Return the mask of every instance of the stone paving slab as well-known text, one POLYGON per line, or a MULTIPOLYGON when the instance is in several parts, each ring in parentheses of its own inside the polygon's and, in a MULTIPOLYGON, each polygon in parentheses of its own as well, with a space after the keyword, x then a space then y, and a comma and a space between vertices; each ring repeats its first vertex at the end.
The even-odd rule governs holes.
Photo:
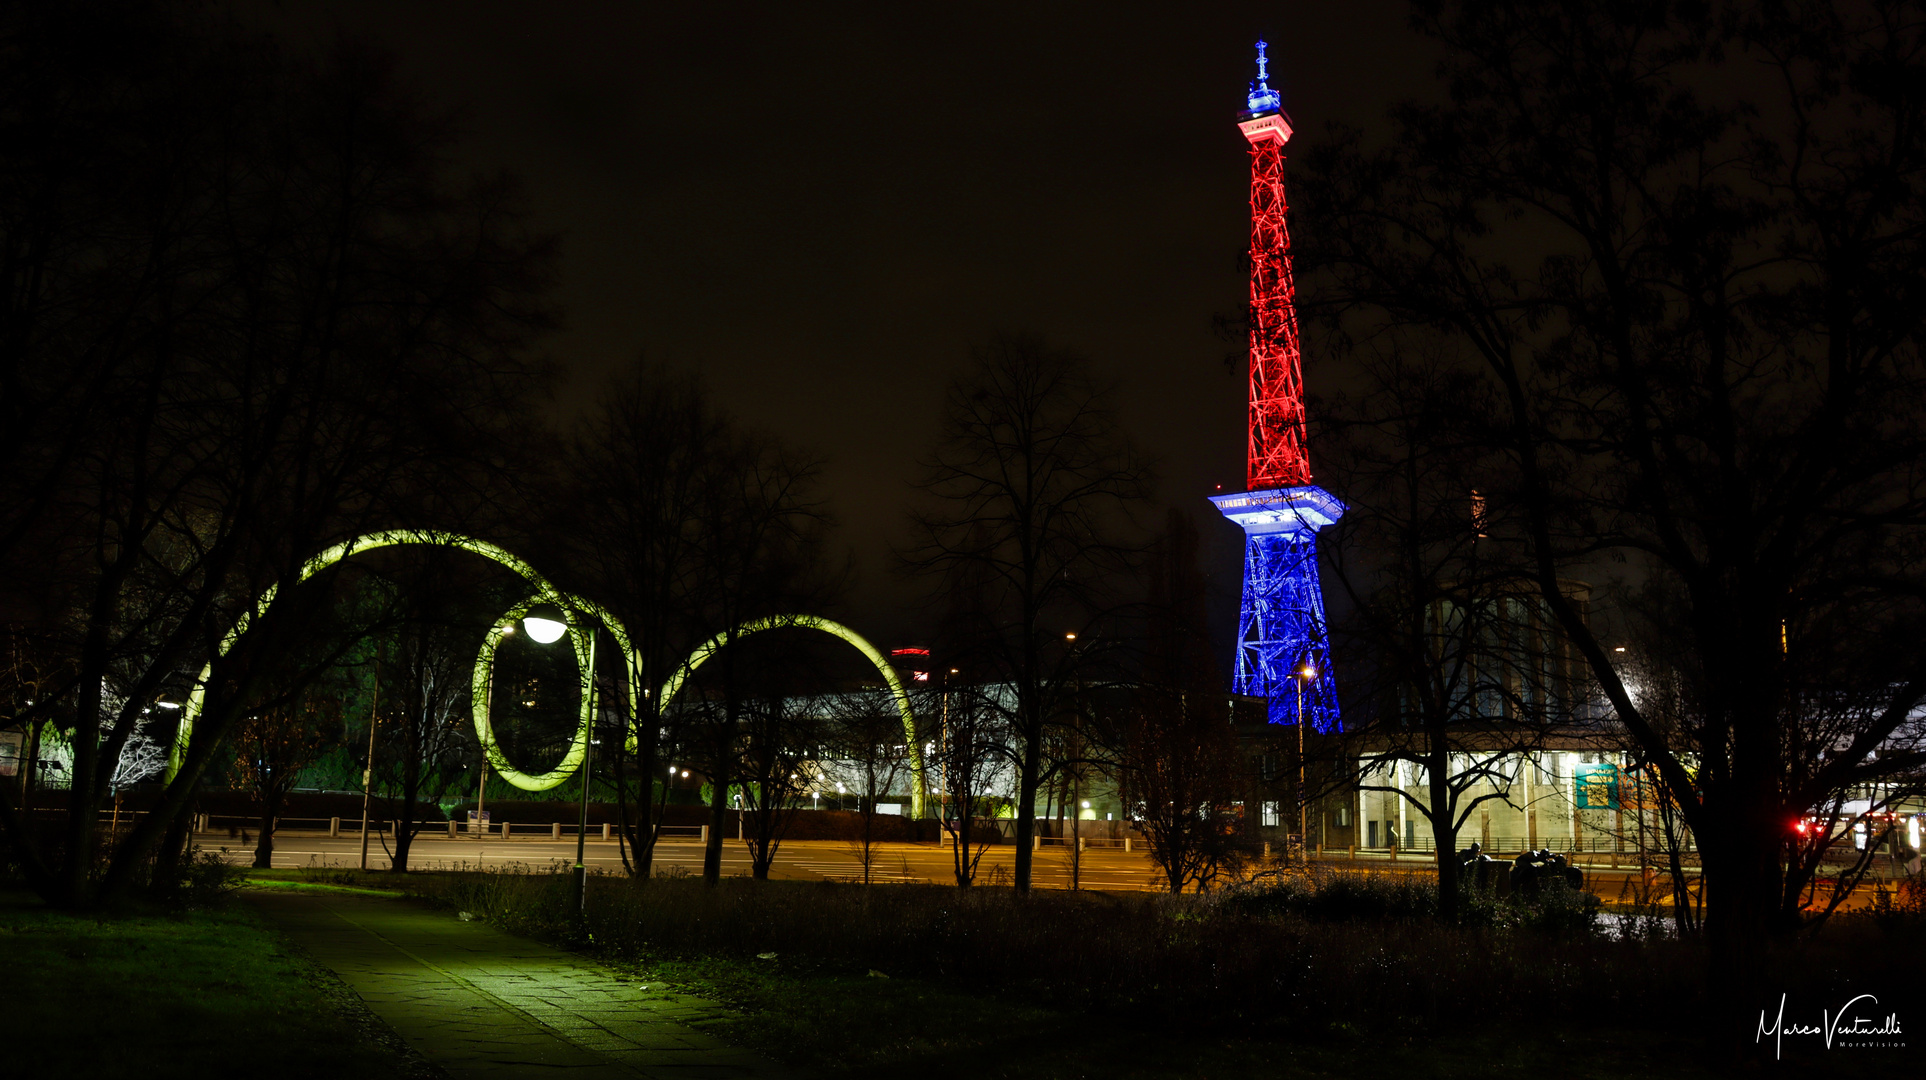
POLYGON ((404 901, 352 893, 260 889, 250 899, 317 962, 335 972, 376 1014, 418 1051, 457 1080, 502 1080, 532 1076, 590 1080, 785 1080, 797 1074, 768 1058, 727 1045, 692 1026, 730 1015, 719 1003, 662 989, 652 990, 583 958, 404 901))

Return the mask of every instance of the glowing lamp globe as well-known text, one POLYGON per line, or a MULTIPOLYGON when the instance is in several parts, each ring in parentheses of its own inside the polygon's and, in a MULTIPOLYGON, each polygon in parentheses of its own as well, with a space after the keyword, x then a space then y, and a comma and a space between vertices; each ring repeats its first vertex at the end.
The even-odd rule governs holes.
POLYGON ((552 643, 560 639, 568 630, 564 615, 556 604, 544 603, 530 610, 522 619, 523 626, 530 637, 535 641, 542 644, 552 643))

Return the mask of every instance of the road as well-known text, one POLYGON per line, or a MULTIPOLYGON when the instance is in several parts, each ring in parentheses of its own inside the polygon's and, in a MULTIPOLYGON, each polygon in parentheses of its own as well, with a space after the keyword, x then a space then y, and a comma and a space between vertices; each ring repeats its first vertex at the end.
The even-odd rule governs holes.
MULTIPOLYGON (((449 838, 423 834, 414 841, 408 865, 417 870, 573 866, 576 847, 574 840, 449 838)), ((771 877, 792 880, 861 880, 861 861, 840 841, 787 841, 780 846, 771 877)), ((953 882, 950 849, 929 844, 879 844, 871 873, 878 882, 953 882)), ((1111 850, 1084 851, 1079 876, 1080 887, 1116 891, 1158 889, 1159 874, 1146 853, 1111 850)), ((273 862, 276 868, 360 865, 360 837, 285 832, 277 834, 273 862)), ((697 841, 677 838, 658 842, 656 861, 657 872, 701 874, 704 847, 697 841)), ((1071 876, 1068 850, 1047 846, 1036 853, 1033 881, 1042 888, 1067 888, 1071 876)), ((616 842, 590 839, 584 863, 592 870, 620 875, 624 868, 616 842)), ((253 846, 221 833, 206 833, 194 839, 204 850, 224 852, 229 862, 251 863, 253 846)), ((1008 844, 991 846, 982 856, 978 880, 988 883, 1013 870, 1014 848, 1008 844)), ((748 876, 752 870, 748 851, 739 840, 730 839, 723 845, 723 876, 748 876)), ((385 870, 391 863, 379 837, 370 837, 369 867, 385 870)))
MULTIPOLYGON (((416 839, 409 866, 418 870, 522 867, 536 869, 574 865, 574 840, 474 838, 422 834, 416 839)), ((859 860, 842 841, 789 841, 781 845, 770 876, 775 879, 861 881, 859 860)), ((1078 879, 1081 888, 1106 891, 1165 891, 1162 875, 1146 853, 1106 849, 1085 850, 1078 879)), ((879 843, 872 870, 873 880, 886 883, 948 883, 954 880, 949 848, 931 844, 879 843)), ((273 862, 276 868, 360 865, 360 838, 291 831, 278 834, 273 862)), ((1316 861, 1327 868, 1428 874, 1433 866, 1428 855, 1411 855, 1392 861, 1381 853, 1360 853, 1355 859, 1340 852, 1316 861)), ((1609 904, 1637 901, 1634 868, 1584 865, 1588 889, 1609 904)), ((656 872, 701 874, 703 846, 692 838, 666 838, 657 844, 656 872)), ((1036 853, 1033 882, 1039 888, 1068 889, 1070 881, 1069 851, 1060 845, 1047 845, 1036 853)), ((981 859, 977 882, 993 885, 1010 881, 1015 847, 1005 844, 988 847, 981 859)), ((253 847, 221 832, 196 834, 195 842, 237 864, 251 864, 253 847)), ((590 839, 585 860, 592 872, 625 873, 616 842, 590 839)), ((732 838, 723 844, 722 875, 749 877, 752 867, 746 847, 732 838)), ((1845 901, 1844 910, 1863 908, 1873 902, 1874 885, 1865 882, 1845 901)), ((386 870, 390 863, 379 837, 371 837, 369 867, 386 870)), ((1654 898, 1669 896, 1667 878, 1660 874, 1654 898)))
MULTIPOLYGON (((575 840, 450 838, 425 833, 415 839, 409 866, 417 870, 573 866, 575 840)), ((771 877, 790 880, 861 880, 861 864, 847 843, 838 841, 788 841, 780 846, 771 877)), ((1082 888, 1112 891, 1163 891, 1162 875, 1146 853, 1109 848, 1085 850, 1077 880, 1082 888)), ((954 880, 949 848, 931 844, 879 843, 872 870, 874 880, 892 883, 946 883, 954 880)), ((277 836, 273 862, 276 868, 360 865, 359 836, 330 837, 318 833, 284 832, 277 836)), ((703 846, 693 839, 666 838, 657 844, 657 872, 701 874, 703 846)), ((1047 845, 1036 853, 1033 882, 1043 888, 1069 888, 1070 854, 1063 846, 1047 845)), ((1410 856, 1393 862, 1381 855, 1362 855, 1354 860, 1339 854, 1321 861, 1326 867, 1429 873, 1429 857, 1410 856)), ((991 885, 1005 880, 1013 870, 1014 847, 1006 844, 989 847, 982 856, 978 880, 991 885)), ((1617 899, 1634 870, 1586 867, 1591 889, 1610 901, 1617 899)), ((625 872, 616 842, 590 839, 585 861, 592 871, 619 874, 625 872)), ((224 851, 229 862, 251 863, 253 846, 221 833, 205 833, 195 837, 204 850, 224 851)), ((732 838, 723 845, 723 876, 749 876, 752 864, 744 844, 732 838)), ((390 861, 379 836, 370 838, 369 867, 386 870, 390 861)))

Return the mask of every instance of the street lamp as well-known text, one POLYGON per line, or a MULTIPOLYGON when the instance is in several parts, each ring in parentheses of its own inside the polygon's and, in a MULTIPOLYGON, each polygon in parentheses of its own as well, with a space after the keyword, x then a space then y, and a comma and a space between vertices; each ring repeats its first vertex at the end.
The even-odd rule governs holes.
POLYGON ((567 619, 557 604, 541 603, 530 609, 521 620, 530 638, 541 644, 550 644, 560 639, 569 629, 567 619))
POLYGON ((585 851, 589 789, 592 776, 592 751, 598 716, 595 688, 596 647, 600 622, 592 614, 578 610, 566 613, 557 603, 544 602, 530 608, 521 621, 529 637, 538 643, 551 645, 569 632, 571 623, 584 627, 588 635, 587 657, 583 669, 583 692, 586 698, 587 731, 584 742, 580 774, 582 786, 578 817, 577 858, 574 868, 578 915, 586 911, 586 880, 585 851))
POLYGON ((1299 776, 1297 799, 1299 805, 1300 829, 1299 836, 1300 856, 1307 866, 1308 839, 1303 696, 1305 685, 1316 677, 1316 669, 1309 663, 1305 663, 1293 674, 1297 690, 1297 721, 1299 776))
POLYGON ((373 756, 375 751, 375 737, 378 723, 379 685, 379 653, 373 660, 374 674, 370 715, 369 747, 364 770, 364 803, 361 827, 359 868, 366 872, 369 856, 369 831, 371 809, 373 756))

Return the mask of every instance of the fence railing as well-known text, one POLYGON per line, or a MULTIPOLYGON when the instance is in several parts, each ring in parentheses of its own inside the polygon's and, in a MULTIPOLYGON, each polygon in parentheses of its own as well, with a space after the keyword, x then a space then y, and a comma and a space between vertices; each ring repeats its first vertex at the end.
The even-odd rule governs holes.
MULTIPOLYGON (((445 831, 448 838, 472 837, 479 838, 573 840, 580 831, 577 822, 517 823, 507 821, 474 823, 462 818, 443 822, 415 822, 416 835, 432 837, 445 831)), ((326 834, 331 837, 361 835, 360 818, 305 818, 283 817, 275 819, 275 834, 290 832, 326 834)), ((235 835, 259 829, 260 819, 254 816, 202 814, 194 824, 194 831, 200 834, 224 832, 235 835)), ((657 841, 707 841, 707 825, 663 825, 657 827, 657 841)), ((399 822, 394 819, 371 818, 369 822, 370 834, 391 834, 399 830, 399 822)), ((588 826, 588 835, 590 839, 610 840, 614 838, 613 825, 602 823, 588 826)))
MULTIPOLYGON (((1459 850, 1468 849, 1474 841, 1479 842, 1484 853, 1496 857, 1502 853, 1517 855, 1529 850, 1546 849, 1563 854, 1635 854, 1641 849, 1636 838, 1605 835, 1584 836, 1576 841, 1569 837, 1536 837, 1494 835, 1486 842, 1477 833, 1461 833, 1458 839, 1459 850)), ((1387 851, 1394 847, 1404 854, 1432 853, 1436 851, 1435 839, 1427 837, 1415 837, 1408 844, 1401 839, 1373 844, 1356 844, 1360 851, 1387 851)), ((1654 857, 1664 854, 1664 849, 1648 842, 1642 850, 1654 857)), ((1696 847, 1689 838, 1681 851, 1696 854, 1696 847)))
MULTIPOLYGON (((414 823, 416 837, 435 837, 445 833, 448 838, 480 838, 574 840, 580 830, 577 822, 521 823, 502 821, 472 823, 465 818, 442 821, 418 821, 414 823)), ((274 834, 312 834, 332 837, 361 835, 361 817, 302 817, 284 816, 273 819, 274 834)), ((259 833, 260 815, 200 813, 193 816, 191 831, 195 836, 225 833, 234 838, 259 833)), ((707 841, 708 825, 658 825, 657 841, 707 841)), ((131 828, 150 813, 143 810, 122 810, 117 813, 111 807, 103 808, 99 819, 102 830, 131 828)), ((391 835, 400 829, 398 819, 370 817, 367 829, 371 835, 391 835)), ((68 811, 63 807, 37 807, 23 815, 37 821, 64 820, 68 811)), ((587 826, 589 839, 614 840, 613 825, 598 823, 587 826)))

